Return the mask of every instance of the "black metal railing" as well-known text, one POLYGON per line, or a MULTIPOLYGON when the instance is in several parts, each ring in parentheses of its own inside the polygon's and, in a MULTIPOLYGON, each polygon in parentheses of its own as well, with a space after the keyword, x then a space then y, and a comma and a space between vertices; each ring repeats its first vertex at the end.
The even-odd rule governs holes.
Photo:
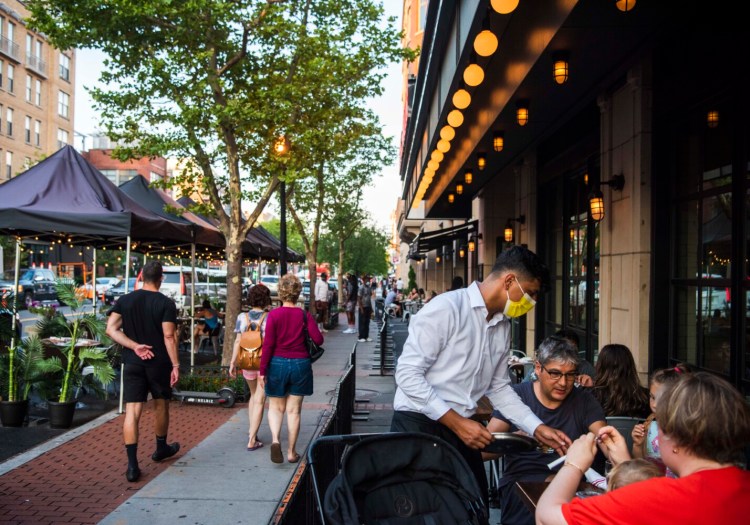
MULTIPOLYGON (((338 472, 340 462, 344 452, 344 446, 327 448, 323 450, 325 456, 316 458, 315 480, 313 480, 307 461, 301 463, 278 506, 271 523, 282 525, 322 525, 316 490, 322 497, 328 485, 338 472)), ((338 381, 334 396, 334 404, 332 412, 326 415, 311 439, 311 443, 320 436, 350 434, 355 403, 356 379, 355 369, 356 359, 356 343, 350 355, 349 364, 342 378, 338 381)))

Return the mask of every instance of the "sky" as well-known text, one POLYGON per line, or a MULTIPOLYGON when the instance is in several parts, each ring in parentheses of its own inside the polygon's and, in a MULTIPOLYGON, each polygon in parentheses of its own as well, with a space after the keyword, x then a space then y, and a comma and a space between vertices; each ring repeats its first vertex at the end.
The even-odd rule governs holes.
MULTIPOLYGON (((97 51, 87 50, 78 50, 76 61, 75 120, 76 141, 75 146, 80 149, 85 139, 87 149, 92 144, 83 137, 89 136, 101 128, 98 115, 93 108, 91 99, 86 89, 96 85, 103 66, 105 55, 97 51)), ((367 188, 364 193, 364 206, 369 212, 375 224, 390 234, 391 215, 396 206, 402 187, 398 170, 399 162, 397 157, 393 164, 383 168, 381 176, 375 179, 371 187, 367 188)), ((401 71, 401 63, 393 63, 385 70, 386 74, 383 84, 383 94, 370 102, 370 106, 378 115, 383 126, 384 135, 391 138, 394 149, 397 153, 402 130, 401 71)), ((386 16, 392 16, 396 18, 397 27, 401 28, 402 3, 397 0, 383 0, 386 16)))

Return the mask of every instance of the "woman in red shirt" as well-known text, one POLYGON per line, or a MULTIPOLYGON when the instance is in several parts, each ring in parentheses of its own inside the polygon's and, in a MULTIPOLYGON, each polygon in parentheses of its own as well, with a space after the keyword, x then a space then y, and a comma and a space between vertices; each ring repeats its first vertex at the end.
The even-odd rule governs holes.
POLYGON ((268 420, 272 435, 271 460, 275 463, 284 463, 280 443, 280 435, 283 417, 286 413, 288 433, 287 461, 291 463, 299 462, 300 456, 295 449, 299 433, 301 408, 304 397, 313 394, 313 376, 310 357, 305 343, 304 328, 306 323, 309 335, 317 344, 322 345, 323 337, 319 330, 315 319, 296 304, 303 286, 298 278, 292 274, 286 274, 279 279, 278 294, 283 306, 270 311, 266 319, 266 327, 259 376, 260 386, 264 388, 269 401, 268 420))

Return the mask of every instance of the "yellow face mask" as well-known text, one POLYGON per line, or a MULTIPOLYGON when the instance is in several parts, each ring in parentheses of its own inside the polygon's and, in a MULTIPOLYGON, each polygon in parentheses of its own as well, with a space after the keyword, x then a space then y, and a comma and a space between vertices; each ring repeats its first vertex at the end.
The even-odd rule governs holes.
POLYGON ((534 308, 536 301, 528 294, 522 288, 517 278, 516 277, 516 282, 524 295, 522 297, 519 301, 512 301, 509 295, 509 291, 506 291, 507 298, 503 313, 507 317, 512 318, 516 318, 524 315, 534 308))

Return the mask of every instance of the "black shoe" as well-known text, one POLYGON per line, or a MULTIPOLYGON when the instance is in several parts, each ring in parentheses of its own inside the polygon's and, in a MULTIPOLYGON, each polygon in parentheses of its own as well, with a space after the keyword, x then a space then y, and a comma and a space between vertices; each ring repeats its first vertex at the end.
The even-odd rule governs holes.
POLYGON ((128 482, 135 482, 139 480, 141 474, 141 470, 137 466, 135 467, 128 467, 126 473, 126 478, 128 482))
POLYGON ((164 449, 155 451, 152 455, 151 459, 156 462, 161 461, 170 457, 174 456, 180 449, 180 445, 178 442, 174 442, 165 447, 164 449))

